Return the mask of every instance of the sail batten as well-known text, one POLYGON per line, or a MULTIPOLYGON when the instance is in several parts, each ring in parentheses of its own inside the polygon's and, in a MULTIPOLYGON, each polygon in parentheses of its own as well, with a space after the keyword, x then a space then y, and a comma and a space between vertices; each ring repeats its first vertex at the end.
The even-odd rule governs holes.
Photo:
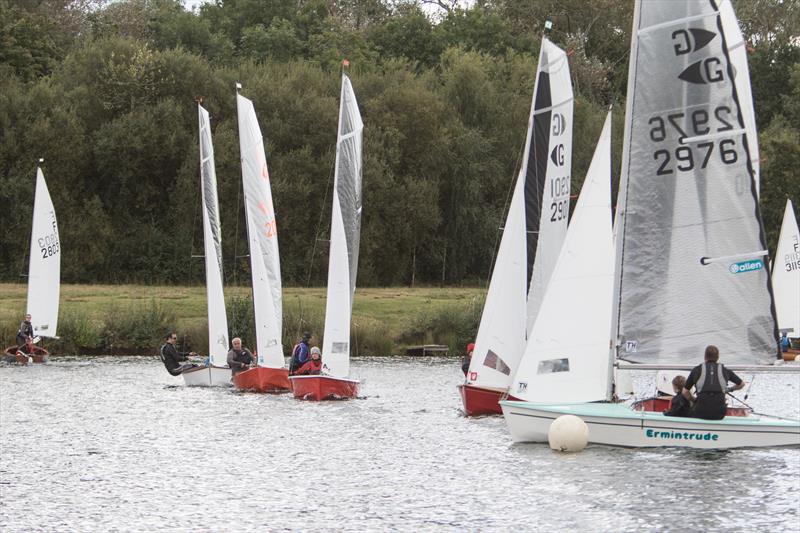
POLYGON ((278 242, 278 232, 262 135, 252 102, 237 93, 237 107, 246 219, 250 257, 256 336, 257 361, 259 366, 271 368, 284 368, 285 364, 282 346, 282 294, 278 242))
POLYGON ((632 44, 621 187, 620 228, 616 267, 616 334, 620 358, 639 363, 679 363, 700 358, 706 345, 717 344, 727 363, 749 363, 774 357, 777 347, 766 263, 762 258, 739 258, 766 248, 758 210, 756 173, 752 163, 755 129, 748 124, 749 102, 740 102, 739 91, 747 81, 737 69, 725 44, 733 11, 728 2, 637 1, 632 44), (729 258, 710 262, 703 258, 729 258))
POLYGON ((201 188, 201 194, 203 211, 204 255, 206 278, 209 355, 211 364, 217 366, 226 366, 229 343, 227 319, 223 287, 221 234, 217 187, 212 139, 209 124, 209 113, 198 103, 198 108, 201 188))

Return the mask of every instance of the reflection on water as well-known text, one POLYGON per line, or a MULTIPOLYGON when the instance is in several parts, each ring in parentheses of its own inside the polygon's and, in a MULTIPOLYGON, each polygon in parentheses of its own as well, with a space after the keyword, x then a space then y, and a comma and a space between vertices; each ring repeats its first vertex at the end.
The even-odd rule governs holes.
MULTIPOLYGON (((460 416, 456 386, 462 377, 456 359, 356 358, 353 372, 364 381, 365 399, 346 402, 301 403, 290 397, 249 394, 225 389, 186 388, 154 358, 62 359, 50 365, 0 368, 0 531, 208 530, 326 530, 349 531, 454 529, 459 530, 525 530, 636 531, 677 529, 795 531, 800 529, 800 449, 711 451, 633 450, 593 447, 574 455, 559 454, 542 445, 512 445, 502 418, 468 419, 460 416)), ((747 400, 756 410, 800 418, 800 376, 757 376, 747 400)))

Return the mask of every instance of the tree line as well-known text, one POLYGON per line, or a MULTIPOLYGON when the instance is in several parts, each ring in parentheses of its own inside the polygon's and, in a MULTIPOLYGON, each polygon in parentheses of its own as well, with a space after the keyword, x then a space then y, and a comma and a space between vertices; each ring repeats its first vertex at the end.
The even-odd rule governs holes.
MULTIPOLYGON (((234 84, 240 81, 243 95, 253 100, 264 136, 277 218, 284 283, 294 285, 324 285, 327 273, 327 244, 342 58, 347 60, 364 121, 363 210, 359 281, 361 285, 472 284, 485 282, 490 271, 511 187, 520 163, 544 19, 555 22, 549 38, 569 51, 575 96, 572 195, 578 194, 609 104, 615 106, 614 169, 618 173, 633 5, 630 0, 497 0, 472 3, 371 0, 216 0, 191 11, 176 0, 0 0, 0 259, 0 280, 25 281, 36 162, 40 156, 60 224, 63 282, 201 283, 204 279, 199 174, 196 98, 200 96, 211 115, 219 191, 226 283, 245 283, 249 279, 240 168, 234 84)), ((762 160, 761 201, 770 247, 774 250, 786 198, 800 199, 800 65, 800 6, 779 0, 741 0, 733 2, 747 40, 762 160)))

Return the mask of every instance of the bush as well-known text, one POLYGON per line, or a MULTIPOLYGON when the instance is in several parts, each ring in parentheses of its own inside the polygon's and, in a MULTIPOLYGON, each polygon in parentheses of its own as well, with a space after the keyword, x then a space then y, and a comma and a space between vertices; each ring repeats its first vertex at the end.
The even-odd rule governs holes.
POLYGON ((123 309, 117 306, 111 306, 104 320, 103 345, 108 348, 127 348, 142 349, 157 346, 163 336, 168 330, 173 329, 176 321, 174 314, 168 311, 159 303, 153 298, 148 304, 136 305, 123 309))
POLYGON ((103 347, 105 325, 92 320, 82 311, 71 309, 60 314, 58 326, 58 333, 60 338, 49 346, 49 350, 61 353, 80 353, 81 349, 95 349, 103 347))
POLYGON ((421 313, 413 317, 409 325, 397 339, 400 343, 411 344, 447 344, 451 353, 461 353, 468 342, 474 342, 477 332, 483 308, 483 298, 474 298, 467 303, 460 305, 450 305, 421 313))

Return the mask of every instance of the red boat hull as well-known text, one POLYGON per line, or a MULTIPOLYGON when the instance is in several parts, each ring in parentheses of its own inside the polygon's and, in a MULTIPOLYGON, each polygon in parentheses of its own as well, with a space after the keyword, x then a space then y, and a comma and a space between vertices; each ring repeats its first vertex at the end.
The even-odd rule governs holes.
MULTIPOLYGON (((636 411, 653 412, 661 413, 669 409, 671 404, 671 396, 659 396, 661 397, 656 397, 640 400, 632 404, 632 409, 636 411)), ((736 416, 743 417, 748 415, 748 409, 741 407, 727 407, 727 411, 726 416, 736 416)))
POLYGON ((458 386, 462 401, 464 413, 468 416, 497 415, 501 415, 502 411, 500 406, 499 401, 505 392, 497 389, 490 389, 478 387, 471 385, 463 384, 458 386))
POLYGON ((358 394, 360 382, 356 380, 326 376, 314 375, 312 376, 292 376, 288 379, 291 381, 293 393, 295 398, 314 401, 348 399, 356 398, 358 394))
POLYGON ((18 346, 11 346, 5 349, 4 354, 7 355, 16 357, 16 362, 22 364, 28 364, 28 357, 32 358, 33 363, 43 363, 49 361, 49 352, 43 348, 34 345, 34 354, 27 356, 21 356, 17 355, 18 346))
POLYGON ((288 376, 288 370, 284 368, 278 369, 262 367, 256 367, 237 374, 233 377, 234 386, 238 389, 264 393, 281 393, 291 391, 291 385, 288 376))

